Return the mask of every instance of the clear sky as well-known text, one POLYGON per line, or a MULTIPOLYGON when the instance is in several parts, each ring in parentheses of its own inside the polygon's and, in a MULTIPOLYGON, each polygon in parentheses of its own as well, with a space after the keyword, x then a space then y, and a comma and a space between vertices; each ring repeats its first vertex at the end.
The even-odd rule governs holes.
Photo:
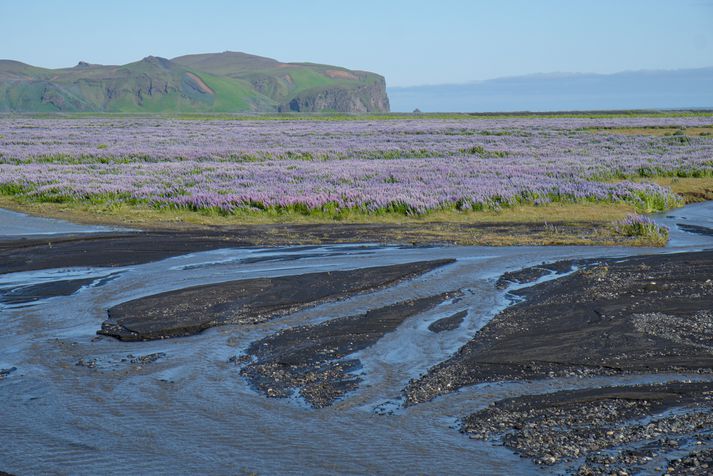
POLYGON ((242 51, 288 61, 312 61, 374 71, 386 76, 389 86, 449 83, 541 72, 586 72, 607 73, 625 70, 687 68, 713 66, 713 0, 350 0, 251 0, 137 0, 0 0, 0 58, 17 60, 44 67, 74 66, 79 60, 107 64, 123 64, 150 55, 169 57, 201 52, 242 51))

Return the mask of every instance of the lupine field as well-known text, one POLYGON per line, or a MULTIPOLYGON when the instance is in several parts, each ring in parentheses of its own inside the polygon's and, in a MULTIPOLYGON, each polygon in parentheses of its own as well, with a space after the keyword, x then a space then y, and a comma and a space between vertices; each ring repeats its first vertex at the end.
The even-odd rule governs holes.
POLYGON ((713 127, 713 117, 695 117, 617 117, 611 118, 409 119, 332 121, 310 120, 186 120, 157 118, 0 118, 0 193, 38 201, 143 204, 151 206, 223 212, 257 211, 339 214, 343 212, 421 214, 444 209, 473 210, 496 209, 524 203, 541 204, 552 202, 624 202, 646 211, 665 209, 679 204, 681 199, 667 189, 639 179, 657 176, 713 176, 713 138, 709 135, 625 135, 608 132, 606 128, 713 127))

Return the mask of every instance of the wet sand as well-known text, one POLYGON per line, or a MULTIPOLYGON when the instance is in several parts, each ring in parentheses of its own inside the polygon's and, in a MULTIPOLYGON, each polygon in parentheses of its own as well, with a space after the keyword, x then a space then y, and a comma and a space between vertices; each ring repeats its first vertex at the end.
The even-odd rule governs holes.
POLYGON ((11 304, 16 305, 29 303, 50 297, 63 296, 68 296, 73 294, 83 287, 94 282, 92 277, 87 279, 67 280, 51 282, 16 288, 6 291, 0 290, 0 304, 11 304))
POLYGON ((507 308, 492 320, 452 358, 430 370, 428 374, 410 384, 406 390, 408 404, 416 404, 468 385, 491 381, 503 381, 576 375, 613 375, 636 372, 689 371, 711 372, 713 368, 713 251, 637 257, 620 260, 601 260, 565 277, 533 286, 515 293, 526 301, 507 308))
POLYGON ((83 235, 68 235, 38 238, 29 238, 0 241, 0 274, 55 268, 82 267, 118 267, 146 263, 184 254, 230 247, 248 246, 252 243, 243 240, 239 237, 213 233, 192 234, 188 233, 118 233, 83 235))
POLYGON ((582 265, 587 263, 587 261, 579 260, 568 260, 551 263, 543 263, 537 266, 527 267, 519 270, 506 272, 497 279, 496 286, 499 289, 507 289, 511 284, 520 285, 534 282, 541 278, 553 274, 560 275, 570 271, 576 266, 582 265))
POLYGON ((713 236, 713 228, 710 228, 696 225, 686 224, 678 224, 677 226, 681 229, 687 232, 707 236, 713 236))
POLYGON ((55 219, 29 215, 0 208, 0 240, 7 239, 11 239, 23 236, 36 236, 41 235, 47 237, 59 234, 84 233, 90 234, 92 233, 116 231, 115 227, 102 226, 82 225, 55 219))
POLYGON ((468 311, 464 310, 456 313, 448 317, 443 318, 436 321, 429 325, 428 330, 432 332, 437 333, 454 330, 460 326, 467 315, 468 311))
POLYGON ((400 244, 409 246, 420 245, 452 245, 457 243, 495 245, 501 245, 512 237, 528 236, 528 244, 615 244, 626 245, 632 242, 632 237, 614 236, 604 231, 606 224, 578 223, 502 223, 473 224, 448 223, 354 224, 257 225, 238 227, 217 227, 205 230, 151 231, 137 232, 110 232, 18 237, 11 235, 3 237, 0 230, 0 274, 39 269, 82 266, 113 267, 140 264, 189 253, 233 247, 252 247, 363 243, 400 244))
POLYGON ((456 293, 445 293, 436 296, 403 302, 368 311, 362 315, 333 319, 319 325, 291 328, 277 333, 253 343, 249 348, 245 357, 253 362, 242 369, 241 374, 249 379, 254 386, 268 397, 289 397, 297 388, 300 396, 315 408, 321 408, 329 405, 344 394, 357 388, 363 378, 353 373, 362 367, 358 358, 344 359, 345 357, 372 346, 386 334, 392 332, 407 319, 434 307, 452 297, 456 293))
POLYGON ((452 259, 431 261, 322 273, 310 273, 293 276, 234 281, 217 284, 186 288, 175 291, 163 293, 124 303, 109 309, 109 319, 103 323, 99 333, 128 341, 160 339, 192 335, 214 326, 230 324, 256 324, 295 312, 306 307, 340 299, 392 285, 454 262, 452 259))

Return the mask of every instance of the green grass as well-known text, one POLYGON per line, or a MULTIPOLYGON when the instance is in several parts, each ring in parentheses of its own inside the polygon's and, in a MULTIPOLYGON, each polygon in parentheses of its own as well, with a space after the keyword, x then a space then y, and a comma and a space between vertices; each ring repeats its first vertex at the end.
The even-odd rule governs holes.
POLYGON ((259 224, 264 223, 406 223, 446 222, 461 223, 495 223, 511 221, 519 223, 553 221, 571 221, 608 222, 612 219, 622 219, 637 210, 633 205, 622 203, 563 202, 544 205, 518 204, 505 208, 491 208, 478 211, 460 211, 454 207, 438 210, 425 214, 407 214, 395 208, 377 213, 369 213, 356 209, 335 211, 336 209, 308 210, 297 207, 285 208, 264 208, 260 209, 236 208, 232 214, 213 209, 192 210, 187 208, 157 207, 141 201, 129 201, 122 197, 111 195, 96 196, 91 200, 71 200, 59 195, 49 195, 42 197, 27 196, 23 187, 7 185, 0 188, 0 207, 21 208, 33 211, 52 213, 60 205, 62 210, 72 210, 83 215, 82 221, 87 221, 94 213, 114 215, 121 221, 143 218, 160 222, 167 217, 180 217, 181 221, 211 225, 219 225, 241 223, 259 224))
POLYGON ((646 180, 671 189, 675 193, 683 197, 686 203, 692 203, 707 200, 713 200, 713 175, 698 177, 655 177, 646 180))
POLYGON ((617 233, 627 237, 635 237, 640 238, 657 246, 663 246, 668 242, 669 236, 669 231, 667 227, 658 225, 645 217, 638 215, 629 215, 626 219, 616 222, 614 228, 617 233))
POLYGON ((289 74, 294 83, 294 88, 291 92, 295 95, 303 91, 319 87, 334 85, 335 81, 313 70, 306 68, 288 68, 285 72, 289 74))
POLYGON ((264 211, 259 212, 243 210, 228 215, 209 210, 192 211, 184 209, 159 209, 141 203, 129 204, 120 201, 92 202, 64 202, 42 203, 0 193, 0 207, 38 215, 91 224, 105 224, 136 228, 181 231, 201 229, 222 229, 251 233, 264 238, 265 244, 300 244, 329 242, 376 241, 387 243, 425 244, 440 243, 499 246, 520 245, 613 245, 654 246, 659 244, 644 236, 625 236, 617 232, 613 224, 613 220, 622 220, 635 210, 627 204, 558 203, 541 206, 524 205, 498 211, 464 212, 453 210, 440 210, 424 216, 407 216, 397 213, 372 214, 354 213, 343 216, 339 222, 325 215, 264 211), (312 228, 307 225, 330 225, 312 228), (253 225, 261 228, 251 232, 253 225))
POLYGON ((269 101, 266 97, 259 94, 248 82, 243 80, 210 75, 202 72, 200 76, 209 87, 215 91, 214 101, 212 110, 217 111, 234 111, 238 110, 249 111, 254 107, 275 106, 275 103, 269 101))
MULTIPOLYGON (((229 209, 221 208, 187 206, 178 208, 197 212, 227 215, 264 215, 272 217, 287 216, 303 216, 326 220, 340 221, 354 217, 360 220, 367 220, 373 216, 416 217, 425 217, 442 212, 472 213, 505 211, 520 206, 535 206, 540 199, 550 203, 570 204, 589 203, 596 205, 610 205, 623 203, 642 213, 660 212, 683 205, 685 200, 678 198, 671 200, 668 195, 640 192, 627 200, 577 198, 555 194, 549 195, 525 194, 506 200, 496 196, 484 202, 459 201, 433 210, 419 210, 401 202, 393 202, 375 210, 360 207, 348 208, 339 207, 337 203, 328 203, 318 208, 311 208, 299 203, 287 206, 273 206, 258 202, 236 204, 229 209)), ((40 193, 31 185, 9 183, 0 185, 0 194, 14 196, 25 202, 56 203, 86 202, 92 204, 99 204, 123 202, 132 205, 140 204, 160 209, 176 209, 174 205, 159 202, 151 203, 147 200, 133 198, 130 194, 89 194, 79 197, 60 188, 46 188, 40 193)), ((180 190, 171 192, 172 196, 185 194, 180 190)), ((386 179, 387 183, 396 179, 391 177, 386 179)))

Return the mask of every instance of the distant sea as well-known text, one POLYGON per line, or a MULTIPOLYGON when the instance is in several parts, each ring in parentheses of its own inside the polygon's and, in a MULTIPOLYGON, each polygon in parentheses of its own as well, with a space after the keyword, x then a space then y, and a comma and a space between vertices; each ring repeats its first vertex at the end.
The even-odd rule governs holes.
POLYGON ((713 108, 713 67, 706 68, 665 71, 639 71, 610 74, 587 74, 569 73, 541 74, 495 79, 468 83, 387 88, 393 112, 411 112, 415 109, 425 112, 491 112, 644 109, 670 109, 713 108))

